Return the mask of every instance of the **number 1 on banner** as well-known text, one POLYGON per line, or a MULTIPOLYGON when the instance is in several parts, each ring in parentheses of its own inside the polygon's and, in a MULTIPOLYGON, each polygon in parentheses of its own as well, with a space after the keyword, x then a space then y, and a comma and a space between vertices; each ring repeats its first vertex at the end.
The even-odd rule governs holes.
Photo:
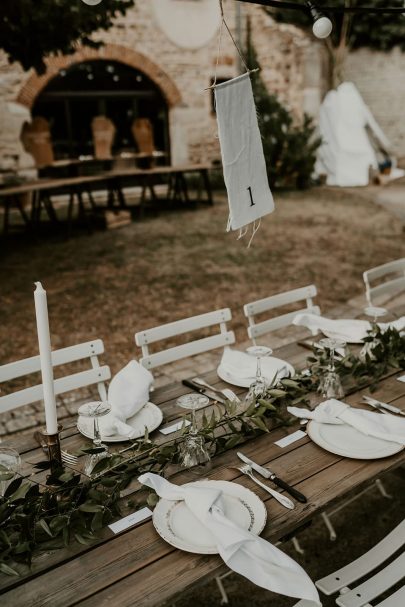
POLYGON ((250 198, 251 203, 250 206, 254 206, 255 204, 253 200, 251 188, 250 186, 247 188, 249 192, 250 198))

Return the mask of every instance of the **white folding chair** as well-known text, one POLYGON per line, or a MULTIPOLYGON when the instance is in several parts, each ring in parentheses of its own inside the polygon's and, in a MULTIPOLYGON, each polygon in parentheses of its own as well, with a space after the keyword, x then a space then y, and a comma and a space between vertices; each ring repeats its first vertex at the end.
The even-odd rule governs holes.
MULTIPOLYGON (((341 593, 335 601, 341 607, 371 607, 370 603, 399 583, 405 578, 405 520, 404 520, 375 546, 363 555, 344 567, 317 581, 316 586, 325 594, 329 596, 337 592, 341 593), (364 577, 368 578, 359 585, 353 588, 349 588, 353 583, 364 577), (371 573, 382 566, 388 559, 390 563, 369 578, 371 573), (391 560, 397 552, 396 559, 391 560)), ((373 603, 374 607, 403 607, 405 603, 405 586, 402 586, 387 598, 378 603, 373 603)), ((295 607, 307 607, 309 603, 301 600, 295 607)))
POLYGON ((143 355, 139 362, 146 368, 150 369, 215 349, 228 346, 235 343, 235 337, 234 332, 227 329, 226 322, 230 321, 232 317, 229 307, 204 314, 180 320, 135 333, 135 343, 141 347, 143 355), (197 339, 181 345, 164 349, 158 352, 150 353, 149 346, 159 341, 168 339, 194 331, 208 328, 219 324, 220 332, 214 335, 197 339))
POLYGON ((296 315, 301 312, 305 312, 320 315, 320 308, 313 303, 313 298, 318 294, 315 285, 309 285, 304 287, 277 294, 263 299, 248 303, 244 307, 244 313, 247 318, 249 323, 248 332, 249 337, 256 345, 256 339, 268 333, 290 325, 296 315), (305 301, 305 306, 294 311, 285 313, 260 322, 255 322, 255 316, 262 314, 271 310, 291 304, 297 303, 305 301))
POLYGON ((405 290, 405 257, 370 269, 363 273, 363 277, 366 289, 366 298, 369 305, 376 305, 376 300, 384 296, 391 297, 405 290))
MULTIPOLYGON (((101 339, 95 340, 61 349, 52 352, 52 363, 55 367, 84 360, 89 358, 91 365, 90 369, 71 374, 54 380, 55 396, 77 389, 97 384, 98 391, 102 401, 107 399, 106 387, 104 382, 110 379, 111 375, 108 365, 100 366, 97 356, 104 352, 104 345, 101 339)), ((41 383, 33 386, 17 390, 11 393, 0 396, 0 414, 18 407, 40 401, 43 397, 43 388, 41 383)), ((26 359, 6 364, 0 367, 0 383, 10 382, 24 376, 39 372, 41 368, 39 355, 26 359)))

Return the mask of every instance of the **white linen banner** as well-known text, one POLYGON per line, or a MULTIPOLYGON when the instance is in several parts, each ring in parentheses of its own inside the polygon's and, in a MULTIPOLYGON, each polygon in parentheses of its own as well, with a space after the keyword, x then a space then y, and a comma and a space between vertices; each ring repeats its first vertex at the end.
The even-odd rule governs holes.
POLYGON ((237 230, 255 221, 274 210, 274 203, 268 181, 263 149, 249 73, 243 75, 215 86, 216 110, 225 184, 227 189, 230 214, 229 218, 228 229, 237 230))

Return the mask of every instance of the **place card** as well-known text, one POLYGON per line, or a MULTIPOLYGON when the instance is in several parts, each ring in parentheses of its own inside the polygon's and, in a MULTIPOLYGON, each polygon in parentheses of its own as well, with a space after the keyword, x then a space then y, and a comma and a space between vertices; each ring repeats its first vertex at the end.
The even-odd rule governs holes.
POLYGON ((301 430, 299 430, 277 441, 274 444, 282 448, 284 448, 293 443, 307 436, 307 433, 301 430))
POLYGON ((140 522, 152 516, 152 512, 149 508, 145 507, 107 526, 113 531, 114 535, 115 534, 119 533, 130 527, 135 525, 140 522))
POLYGON ((397 380, 402 382, 405 383, 405 375, 398 377, 397 380))
MULTIPOLYGON (((164 428, 159 429, 160 432, 165 435, 172 433, 173 433, 179 430, 183 427, 184 422, 182 419, 181 421, 174 424, 170 426, 168 426, 164 428)), ((191 422, 189 420, 185 420, 185 426, 189 426, 191 422)))

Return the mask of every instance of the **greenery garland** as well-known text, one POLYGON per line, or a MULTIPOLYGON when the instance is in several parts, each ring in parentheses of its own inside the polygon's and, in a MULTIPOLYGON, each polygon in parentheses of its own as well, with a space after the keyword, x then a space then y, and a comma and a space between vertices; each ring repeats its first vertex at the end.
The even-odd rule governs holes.
MULTIPOLYGON (((178 463, 180 446, 189 429, 184 424, 181 435, 163 444, 154 443, 147 434, 141 439, 134 441, 125 454, 115 454, 98 462, 90 478, 71 468, 56 470, 41 483, 32 476, 25 478, 21 475, 11 481, 0 501, 0 571, 9 576, 24 574, 30 565, 35 554, 68 546, 73 540, 86 545, 95 541, 105 526, 131 509, 155 504, 157 496, 136 485, 132 489, 128 486, 141 474, 149 471, 168 476, 172 465, 178 463), (129 499, 122 497, 125 491, 129 499)), ((240 404, 228 401, 221 407, 215 407, 210 416, 203 414, 199 430, 212 455, 226 451, 250 439, 269 431, 276 425, 289 425, 296 422, 285 414, 286 406, 308 405, 308 396, 318 388, 320 379, 328 363, 328 353, 314 348, 313 354, 308 360, 309 368, 293 378, 282 379, 272 386, 259 398, 242 411, 240 404)), ((336 368, 346 385, 346 392, 356 390, 367 385, 375 386, 380 378, 392 370, 405 368, 405 338, 392 328, 383 333, 375 326, 365 340, 376 342, 371 356, 367 354, 363 359, 350 352, 336 362, 336 368)), ((49 468, 49 461, 44 461, 35 465, 34 475, 49 468)), ((13 475, 0 466, 0 481, 8 481, 13 475)), ((83 453, 95 453, 95 449, 83 449, 83 453)))

